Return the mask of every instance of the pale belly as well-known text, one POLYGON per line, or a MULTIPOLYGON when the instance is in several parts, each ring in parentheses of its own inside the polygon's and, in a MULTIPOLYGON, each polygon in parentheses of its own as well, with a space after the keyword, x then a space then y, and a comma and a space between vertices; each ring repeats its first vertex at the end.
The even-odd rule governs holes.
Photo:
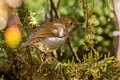
POLYGON ((55 50, 56 50, 61 47, 66 43, 67 37, 68 36, 61 38, 55 37, 51 37, 42 39, 41 41, 35 44, 42 52, 51 52, 55 50))

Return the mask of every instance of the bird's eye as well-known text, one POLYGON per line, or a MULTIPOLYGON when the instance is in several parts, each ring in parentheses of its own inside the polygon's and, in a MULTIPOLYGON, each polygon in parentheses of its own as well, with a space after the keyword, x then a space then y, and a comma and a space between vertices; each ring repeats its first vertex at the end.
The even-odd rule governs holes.
POLYGON ((74 23, 72 22, 68 23, 71 25, 74 23))

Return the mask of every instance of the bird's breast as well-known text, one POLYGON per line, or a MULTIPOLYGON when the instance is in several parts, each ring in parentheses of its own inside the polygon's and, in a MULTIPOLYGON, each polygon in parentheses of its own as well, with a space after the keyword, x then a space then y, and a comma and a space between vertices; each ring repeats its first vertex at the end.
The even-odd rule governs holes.
POLYGON ((55 44, 59 43, 63 43, 66 39, 66 37, 61 38, 55 37, 48 37, 50 38, 46 38, 45 37, 44 42, 48 44, 53 43, 57 43, 55 44))
POLYGON ((51 37, 45 38, 41 40, 39 40, 41 41, 37 43, 38 48, 42 51, 45 52, 51 52, 63 46, 65 43, 67 39, 67 36, 61 38, 57 37, 51 37))

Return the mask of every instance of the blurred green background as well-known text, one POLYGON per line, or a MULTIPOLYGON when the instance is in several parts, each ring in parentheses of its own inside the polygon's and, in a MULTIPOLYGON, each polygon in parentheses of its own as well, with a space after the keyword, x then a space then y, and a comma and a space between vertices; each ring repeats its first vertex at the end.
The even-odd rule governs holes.
MULTIPOLYGON (((112 32, 113 32, 115 28, 114 15, 111 11, 113 10, 112 4, 111 0, 88 0, 87 6, 89 7, 85 8, 84 8, 82 0, 60 0, 59 9, 58 7, 58 12, 60 16, 73 16, 76 20, 77 21, 82 23, 84 24, 80 26, 74 31, 73 31, 71 39, 73 46, 76 50, 77 51, 79 56, 88 52, 92 49, 90 49, 91 44, 94 44, 94 47, 98 52, 103 53, 107 53, 111 52, 112 56, 113 54, 113 46, 112 41, 113 43, 113 37, 112 32), (86 17, 85 19, 86 14, 85 12, 87 8, 88 12, 88 19, 90 27, 86 27, 86 17), (93 43, 91 41, 92 39, 93 43)), ((50 4, 49 0, 27 0, 27 2, 31 11, 34 11, 40 15, 37 15, 37 18, 41 21, 45 19, 45 14, 50 11, 50 4)), ((68 53, 66 59, 70 57, 73 54, 68 54, 72 52, 67 47, 66 53, 68 53)), ((53 0, 55 4, 56 8, 59 0, 53 0)))
MULTIPOLYGON (((74 48, 78 51, 78 55, 80 55, 86 53, 90 51, 90 45, 93 44, 94 44, 94 47, 98 52, 103 53, 107 53, 111 52, 113 56, 113 46, 112 41, 113 43, 113 37, 112 32, 113 32, 115 28, 114 15, 112 12, 113 8, 112 5, 112 1, 110 0, 88 0, 87 7, 88 5, 87 11, 88 9, 88 16, 90 28, 86 27, 86 17, 85 19, 86 13, 85 15, 86 8, 84 8, 83 3, 83 1, 85 2, 87 0, 64 0, 60 0, 60 4, 58 10, 59 15, 62 16, 73 16, 76 20, 77 21, 83 23, 83 25, 79 26, 72 34, 71 40, 74 48), (93 43, 91 43, 91 40, 93 40, 93 43)), ((38 16, 36 17, 40 20, 44 20, 45 13, 48 11, 50 11, 50 4, 49 0, 27 0, 28 5, 29 3, 29 8, 33 11, 34 11, 40 14, 38 18, 38 16)), ((59 0, 53 0, 56 6, 57 6, 59 0)), ((67 52, 68 53, 70 53, 69 49, 67 52)), ((68 54, 69 57, 70 54, 68 54)))
MULTIPOLYGON (((59 1, 60 1, 59 6, 57 10, 59 16, 72 16, 77 22, 82 23, 82 24, 77 27, 71 34, 70 37, 70 41, 72 44, 72 46, 76 51, 79 57, 83 63, 77 63, 79 64, 74 63, 74 60, 72 52, 68 46, 69 45, 66 45, 65 50, 61 51, 62 50, 59 50, 53 54, 58 60, 58 61, 63 62, 63 65, 55 65, 51 62, 52 63, 47 62, 47 57, 49 61, 49 58, 43 54, 39 54, 40 56, 36 55, 36 53, 40 52, 33 47, 29 47, 21 49, 18 47, 14 49, 9 48, 5 43, 4 36, 4 30, 0 31, 0 58, 2 63, 4 64, 4 61, 2 61, 2 57, 8 57, 8 61, 9 63, 9 58, 13 60, 14 58, 15 60, 15 65, 13 70, 10 70, 10 77, 12 72, 14 75, 12 74, 13 77, 18 79, 25 80, 22 78, 29 79, 28 75, 29 76, 34 78, 41 79, 42 77, 47 78, 42 80, 47 80, 51 78, 59 77, 58 75, 59 73, 63 80, 65 75, 66 76, 70 76, 71 80, 76 79, 86 79, 91 80, 91 76, 95 80, 99 78, 102 80, 102 79, 109 80, 111 79, 118 80, 114 78, 118 76, 119 76, 119 65, 113 60, 113 56, 109 58, 109 55, 102 55, 102 61, 101 58, 101 54, 106 54, 111 53, 111 55, 116 55, 114 54, 113 41, 114 37, 112 33, 115 29, 116 25, 115 18, 113 11, 112 0, 54 0, 55 5, 57 7, 59 1), (40 71, 39 73, 38 69, 39 67, 40 71), (58 66, 59 69, 55 68, 58 66), (84 54, 88 54, 86 55, 84 57, 84 54), (32 63, 32 59, 33 61, 35 63, 32 63), (29 74, 32 73, 33 68, 33 74, 29 74), (77 76, 79 78, 74 78, 77 76), (66 73, 61 73, 61 72, 65 72, 66 73), (96 55, 92 55, 95 54, 96 52, 96 55), (71 62, 68 61, 70 60, 71 62), (67 71, 67 75, 66 74, 67 71)), ((22 0, 26 2, 23 5, 20 9, 16 9, 18 10, 19 17, 22 23, 21 32, 22 30, 22 39, 21 43, 26 41, 27 37, 31 31, 41 23, 46 22, 45 14, 46 15, 47 14, 49 20, 50 18, 50 14, 49 14, 51 9, 50 6, 50 0, 22 0), (36 26, 31 26, 31 24, 36 26)), ((15 79, 10 79, 13 80, 17 80, 15 79)), ((3 69, 4 71, 4 67, 3 65, 3 69)), ((67 79, 70 80, 69 78, 67 79)), ((58 79, 53 79, 56 80, 58 79)))
MULTIPOLYGON (((91 51, 92 47, 97 51, 101 53, 102 54, 106 54, 110 52, 112 56, 113 54, 114 56, 113 45, 113 41, 114 35, 113 37, 112 33, 115 29, 115 24, 116 24, 114 20, 115 20, 114 15, 112 11, 113 11, 112 1, 111 0, 53 0, 55 4, 56 8, 57 6, 59 1, 60 1, 58 9, 57 9, 59 16, 70 16, 74 17, 76 21, 82 23, 82 25, 78 26, 76 30, 72 32, 72 33, 70 36, 71 41, 74 48, 78 53, 79 57, 82 57, 84 53, 85 54, 86 54, 91 51), (86 24, 86 23, 88 22, 88 28, 86 24), (86 5, 86 3, 87 4, 87 8, 86 5), (85 2, 87 1, 87 3, 85 2)), ((33 19, 31 16, 30 23, 34 24, 38 24, 37 23, 35 20, 35 18, 41 23, 45 21, 45 16, 46 12, 48 17, 49 17, 50 7, 50 1, 48 0, 25 0, 25 1, 27 4, 27 6, 32 13, 33 19)), ((63 55, 64 56, 59 58, 64 58, 61 60, 67 60, 71 58, 73 54, 71 52, 68 46, 67 46, 63 55)), ((1 39, 0 44, 0 46, 4 45, 4 35, 0 34, 1 39)), ((23 24, 25 30, 26 32, 28 28, 23 24)), ((3 51, 5 50, 0 50, 1 53, 5 52, 3 51)), ((0 33, 2 33, 5 31, 1 31, 0 33)), ((27 14, 26 12, 25 14, 27 14)), ((25 40, 24 38, 23 40, 25 40)), ((23 18, 24 20, 24 17, 23 18)), ((27 39, 27 36, 26 37, 27 39)))

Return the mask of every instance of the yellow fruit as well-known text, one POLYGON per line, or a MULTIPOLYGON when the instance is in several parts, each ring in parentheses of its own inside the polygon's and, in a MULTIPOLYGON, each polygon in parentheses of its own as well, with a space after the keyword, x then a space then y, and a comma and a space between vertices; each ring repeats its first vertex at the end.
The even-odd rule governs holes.
POLYGON ((8 46, 12 48, 16 48, 20 43, 21 39, 21 32, 19 28, 15 25, 8 27, 5 31, 5 41, 8 46))

